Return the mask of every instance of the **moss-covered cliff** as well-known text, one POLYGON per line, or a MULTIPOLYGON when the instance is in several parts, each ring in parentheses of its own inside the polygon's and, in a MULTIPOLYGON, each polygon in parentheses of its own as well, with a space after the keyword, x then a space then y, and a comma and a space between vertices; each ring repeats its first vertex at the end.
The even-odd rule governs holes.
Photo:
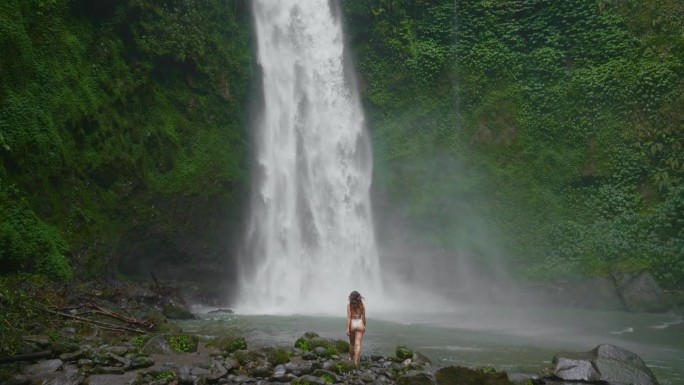
POLYGON ((379 229, 381 240, 398 238, 407 243, 424 243, 447 254, 466 255, 485 266, 501 255, 523 274, 534 279, 619 270, 650 269, 664 285, 684 284, 684 115, 684 45, 682 18, 684 5, 681 1, 541 0, 499 1, 473 0, 425 0, 408 2, 399 0, 345 0, 341 2, 362 85, 362 94, 372 131, 376 166, 376 201, 380 218, 391 215, 379 229), (408 229, 411 237, 393 234, 402 221, 408 229))
POLYGON ((0 264, 1 271, 36 270, 62 277, 72 274, 66 262, 70 262, 79 276, 97 276, 153 270, 172 279, 172 268, 184 265, 183 275, 187 277, 191 267, 223 274, 227 252, 240 225, 241 205, 246 183, 246 99, 251 77, 251 60, 248 4, 243 1, 163 1, 7 0, 0 5, 0 264))

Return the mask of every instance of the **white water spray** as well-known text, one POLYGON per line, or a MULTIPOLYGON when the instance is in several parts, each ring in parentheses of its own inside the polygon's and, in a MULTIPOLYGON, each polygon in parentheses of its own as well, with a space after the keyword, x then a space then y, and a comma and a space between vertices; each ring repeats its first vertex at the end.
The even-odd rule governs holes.
POLYGON ((334 17, 328 0, 303 1, 291 0, 255 0, 253 4, 258 48, 258 61, 263 71, 263 109, 256 124, 257 136, 257 168, 254 182, 250 220, 242 263, 238 310, 242 312, 265 313, 324 313, 343 314, 349 292, 356 289, 370 301, 381 299, 381 283, 369 195, 372 170, 372 156, 364 125, 363 113, 355 91, 343 68, 344 43, 340 21, 334 17))

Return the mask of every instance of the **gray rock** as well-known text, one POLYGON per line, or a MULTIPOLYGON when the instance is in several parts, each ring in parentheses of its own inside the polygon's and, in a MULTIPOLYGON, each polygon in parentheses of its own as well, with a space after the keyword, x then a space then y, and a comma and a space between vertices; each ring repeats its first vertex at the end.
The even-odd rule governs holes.
POLYGON ((124 368, 111 366, 103 366, 101 367, 96 367, 91 370, 92 375, 93 374, 105 374, 120 375, 125 373, 126 372, 124 368))
POLYGON ((210 372, 209 371, 209 370, 202 368, 198 367, 194 367, 190 369, 190 374, 197 376, 200 376, 205 375, 210 372))
POLYGON ((101 348, 101 351, 107 353, 116 354, 114 355, 122 356, 126 354, 129 350, 129 348, 125 346, 119 345, 115 345, 113 346, 105 346, 101 348))
POLYGON ((93 360, 84 358, 77 360, 77 364, 79 367, 86 366, 91 366, 94 364, 93 360))
POLYGON ((162 311, 163 315, 169 319, 176 320, 181 320, 196 319, 197 317, 183 304, 179 302, 171 300, 165 305, 162 311))
POLYGON ((663 291, 652 276, 647 272, 644 271, 633 275, 628 274, 622 275, 615 273, 613 275, 615 279, 620 297, 626 309, 633 312, 661 312, 669 310, 672 306, 665 296, 663 291))
POLYGON ((312 364, 307 362, 300 363, 290 362, 285 364, 285 368, 288 373, 291 373, 298 377, 304 375, 312 373, 312 364))
POLYGON ((97 374, 88 376, 85 380, 84 385, 129 385, 134 383, 136 374, 133 372, 129 372, 124 375, 102 374, 97 374))
POLYGON ((61 360, 66 362, 69 361, 76 361, 81 359, 85 355, 84 351, 79 349, 76 352, 66 353, 61 354, 59 357, 61 360))
POLYGON ((27 366, 24 369, 24 373, 28 375, 43 375, 53 373, 59 369, 62 365, 63 361, 56 359, 53 359, 40 362, 39 363, 27 366))
POLYGON ((209 383, 216 382, 221 378, 227 376, 228 370, 220 363, 215 361, 212 365, 205 377, 209 383))
POLYGON ((28 335, 22 337, 23 341, 33 344, 41 348, 46 348, 51 342, 50 338, 48 336, 40 335, 28 335))
POLYGON ((557 353, 554 357, 554 375, 563 380, 568 381, 605 382, 609 383, 639 385, 659 385, 652 372, 636 354, 616 346, 604 344, 598 346, 589 352, 571 353, 557 353))
POLYGON ((66 371, 58 376, 51 379, 44 383, 44 385, 80 385, 84 382, 85 378, 84 374, 74 370, 66 371))
POLYGON ((314 347, 313 352, 314 354, 319 357, 327 357, 330 355, 328 349, 324 348, 326 347, 319 346, 315 348, 314 347))
POLYGON ((167 336, 162 334, 153 337, 148 341, 147 341, 141 350, 144 353, 148 355, 155 354, 173 354, 172 350, 168 343, 167 336))
POLYGON ((131 368, 133 369, 144 368, 152 366, 155 363, 153 359, 149 357, 145 356, 138 356, 131 359, 131 368))
POLYGON ((326 381, 322 378, 311 375, 302 375, 304 376, 300 376, 297 380, 301 383, 308 384, 316 384, 327 385, 326 381))
POLYGON ((271 376, 273 372, 270 366, 262 365, 256 367, 251 371, 251 375, 258 378, 267 378, 271 376))
POLYGON ((593 363, 589 360, 583 358, 577 359, 561 357, 554 358, 555 367, 554 372, 555 375, 565 380, 576 381, 594 382, 599 380, 601 376, 594 368, 593 363))

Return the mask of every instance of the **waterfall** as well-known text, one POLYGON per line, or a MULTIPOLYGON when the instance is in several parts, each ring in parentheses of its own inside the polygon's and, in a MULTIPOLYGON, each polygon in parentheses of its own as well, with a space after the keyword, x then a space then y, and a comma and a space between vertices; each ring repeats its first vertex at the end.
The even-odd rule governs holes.
POLYGON ((357 290, 369 300, 380 300, 381 282, 369 194, 372 172, 372 156, 369 141, 364 125, 364 115, 354 86, 345 72, 343 62, 344 43, 341 22, 333 13, 329 0, 256 0, 252 2, 256 29, 258 62, 263 74, 263 106, 254 123, 256 139, 256 157, 249 222, 242 256, 237 309, 242 312, 271 313, 343 313, 351 290, 357 290))

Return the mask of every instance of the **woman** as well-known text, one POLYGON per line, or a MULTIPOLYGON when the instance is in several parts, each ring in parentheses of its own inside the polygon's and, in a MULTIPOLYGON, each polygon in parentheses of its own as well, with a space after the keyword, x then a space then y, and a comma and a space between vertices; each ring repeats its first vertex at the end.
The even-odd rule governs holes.
POLYGON ((362 341, 366 326, 365 308, 363 302, 362 303, 363 298, 357 291, 353 291, 349 296, 349 303, 347 306, 347 317, 346 330, 350 340, 349 357, 356 364, 358 364, 360 360, 361 348, 362 341))

